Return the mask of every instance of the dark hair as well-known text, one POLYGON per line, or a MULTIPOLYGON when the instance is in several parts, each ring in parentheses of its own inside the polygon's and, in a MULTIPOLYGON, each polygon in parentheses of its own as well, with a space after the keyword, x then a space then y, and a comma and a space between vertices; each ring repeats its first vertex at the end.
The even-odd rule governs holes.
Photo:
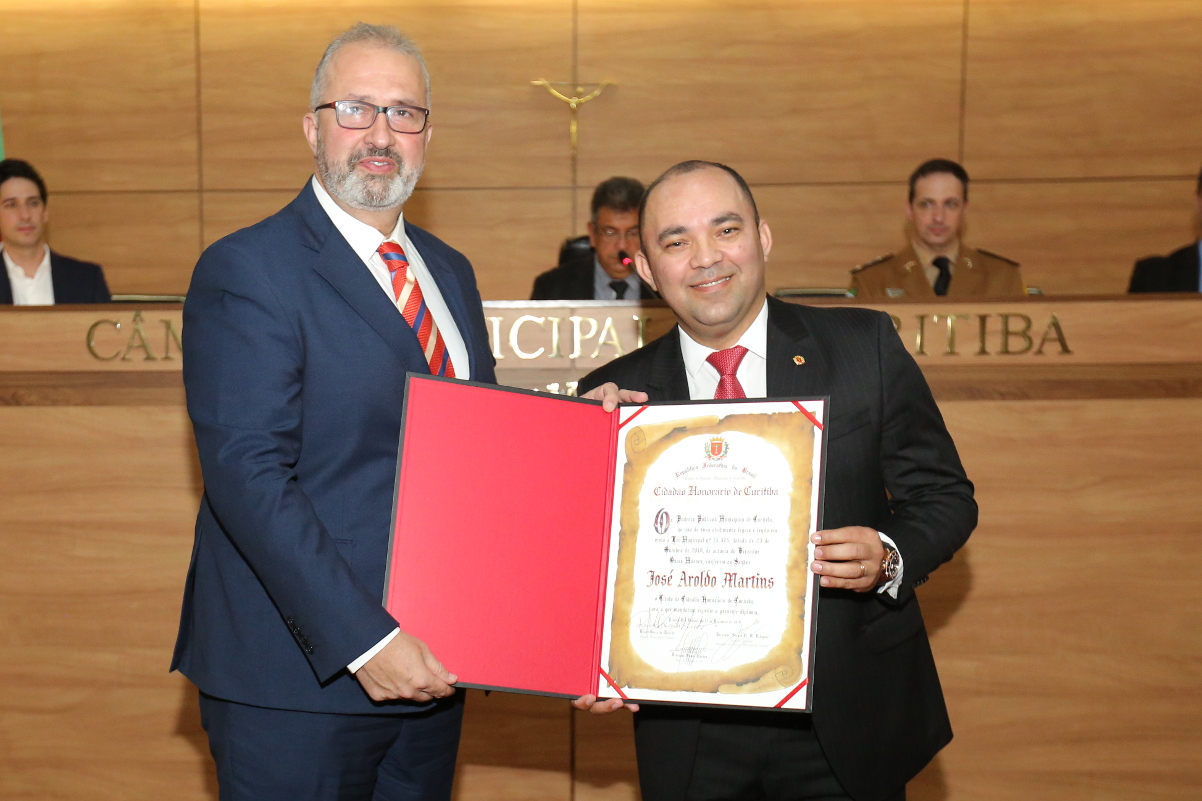
POLYGON ((24 178, 33 182, 37 187, 43 204, 47 203, 48 195, 45 183, 39 174, 29 163, 19 159, 5 159, 0 162, 0 184, 14 178, 24 178))
POLYGON ((961 183, 963 191, 963 200, 968 201, 968 190, 970 179, 965 169, 959 163, 946 159, 937 158, 925 162, 918 167, 909 178, 909 200, 912 204, 915 197, 915 187, 918 180, 933 174, 942 173, 950 174, 957 178, 961 183))
POLYGON ((592 196, 591 203, 591 220, 595 222, 601 208, 608 208, 618 212, 630 212, 638 209, 644 194, 644 185, 636 179, 625 177, 611 177, 597 186, 592 196))
POLYGON ((739 173, 729 166, 715 162, 700 160, 688 160, 677 164, 671 167, 653 181, 648 187, 639 206, 639 215, 640 237, 646 232, 643 226, 647 202, 653 191, 662 183, 670 178, 708 168, 714 168, 724 171, 733 178, 742 193, 752 207, 755 225, 758 227, 760 220, 757 206, 748 184, 739 173))

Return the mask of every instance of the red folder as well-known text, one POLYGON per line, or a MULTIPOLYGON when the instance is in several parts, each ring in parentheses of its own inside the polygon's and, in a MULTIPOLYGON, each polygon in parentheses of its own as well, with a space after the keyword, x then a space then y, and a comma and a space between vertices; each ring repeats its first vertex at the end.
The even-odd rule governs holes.
POLYGON ((405 631, 421 639, 464 686, 579 697, 595 690, 599 659, 617 417, 591 401, 413 375, 406 391, 385 606, 405 631))

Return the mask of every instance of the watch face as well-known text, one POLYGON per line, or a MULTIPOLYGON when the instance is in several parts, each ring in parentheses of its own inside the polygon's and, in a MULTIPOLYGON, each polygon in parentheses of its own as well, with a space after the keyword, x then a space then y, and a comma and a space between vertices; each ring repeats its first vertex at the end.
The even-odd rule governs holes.
POLYGON ((896 578, 900 564, 900 557, 897 551, 893 549, 887 549, 884 561, 883 572, 887 580, 892 580, 896 578))

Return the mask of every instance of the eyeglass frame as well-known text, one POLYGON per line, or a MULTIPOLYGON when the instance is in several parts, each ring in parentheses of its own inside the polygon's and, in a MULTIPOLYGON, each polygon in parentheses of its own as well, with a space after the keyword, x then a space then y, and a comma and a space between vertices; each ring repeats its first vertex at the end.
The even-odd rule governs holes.
POLYGON ((313 110, 314 113, 323 109, 330 109, 335 111, 335 118, 338 125, 348 130, 367 130, 371 128, 380 114, 384 113, 389 129, 396 133, 417 135, 424 132, 428 126, 430 117, 430 109, 408 104, 400 104, 384 107, 360 100, 339 100, 316 106, 313 110), (362 128, 352 128, 341 123, 338 119, 338 110, 337 105, 341 103, 355 103, 373 108, 375 112, 370 123, 362 128), (398 131, 392 126, 387 113, 391 108, 403 108, 422 112, 424 116, 422 127, 416 131, 398 131))

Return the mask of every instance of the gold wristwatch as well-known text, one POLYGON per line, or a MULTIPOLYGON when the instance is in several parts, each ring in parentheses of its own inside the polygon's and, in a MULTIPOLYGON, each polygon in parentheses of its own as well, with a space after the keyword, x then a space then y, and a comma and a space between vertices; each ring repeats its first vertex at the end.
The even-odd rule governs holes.
POLYGON ((901 560, 900 555, 897 549, 888 543, 882 540, 882 545, 884 549, 884 555, 882 559, 879 584, 887 583, 896 579, 901 567, 901 560))

